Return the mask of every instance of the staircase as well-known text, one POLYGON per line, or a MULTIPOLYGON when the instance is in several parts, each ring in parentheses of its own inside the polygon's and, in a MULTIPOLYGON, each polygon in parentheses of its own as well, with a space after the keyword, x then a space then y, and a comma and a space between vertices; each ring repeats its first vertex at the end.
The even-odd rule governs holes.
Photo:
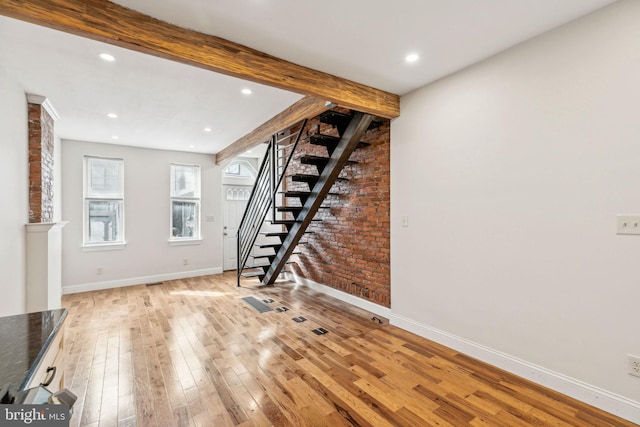
POLYGON ((373 116, 357 112, 346 114, 328 110, 319 117, 321 122, 334 126, 337 130, 339 137, 331 136, 318 133, 309 137, 309 144, 325 146, 328 156, 320 156, 297 152, 306 121, 299 123, 290 129, 273 136, 259 172, 243 218, 238 230, 238 287, 242 277, 257 277, 263 286, 273 284, 293 253, 297 245, 304 243, 300 241, 336 181, 341 180, 340 173, 346 165, 357 163, 348 159, 355 149, 368 145, 360 141, 364 133, 377 122, 372 122, 373 116), (315 167, 317 173, 294 173, 286 174, 295 153, 297 162, 315 167), (302 190, 280 191, 285 177, 309 190, 302 190), (279 193, 282 199, 298 199, 300 203, 295 206, 278 204, 279 193), (259 235, 277 240, 276 243, 255 243, 259 235), (282 231, 265 230, 265 224, 280 225, 282 231))

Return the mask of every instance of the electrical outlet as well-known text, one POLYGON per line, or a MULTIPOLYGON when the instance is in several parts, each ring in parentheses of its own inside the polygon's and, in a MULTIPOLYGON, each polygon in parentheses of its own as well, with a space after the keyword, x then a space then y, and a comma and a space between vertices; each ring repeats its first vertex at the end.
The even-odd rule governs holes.
POLYGON ((616 220, 617 234, 638 235, 640 234, 640 215, 617 215, 616 220))
POLYGON ((101 267, 97 267, 96 272, 97 275, 102 275, 103 273, 103 268, 101 267))
POLYGON ((640 377, 640 356, 636 356, 629 354, 628 357, 628 371, 629 375, 640 377))
POLYGON ((183 261, 183 265, 185 265, 185 266, 189 264, 189 260, 186 258, 184 258, 183 261))

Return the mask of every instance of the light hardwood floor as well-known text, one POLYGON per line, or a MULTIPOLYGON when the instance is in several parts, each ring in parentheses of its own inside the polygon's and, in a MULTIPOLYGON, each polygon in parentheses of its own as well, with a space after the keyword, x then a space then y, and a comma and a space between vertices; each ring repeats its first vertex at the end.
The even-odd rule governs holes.
POLYGON ((235 272, 219 275, 172 281, 156 286, 137 286, 63 296, 63 306, 69 309, 65 332, 67 356, 65 370, 65 385, 78 396, 70 426, 366 426, 630 426, 634 425, 387 324, 372 322, 371 314, 311 290, 288 283, 262 289, 250 282, 241 288, 235 288, 235 272), (239 298, 247 296, 276 300, 269 306, 290 308, 284 313, 273 311, 260 314, 239 298), (321 326, 330 333, 319 336, 310 331, 321 326), (299 316, 309 319, 297 324, 291 318, 299 316))

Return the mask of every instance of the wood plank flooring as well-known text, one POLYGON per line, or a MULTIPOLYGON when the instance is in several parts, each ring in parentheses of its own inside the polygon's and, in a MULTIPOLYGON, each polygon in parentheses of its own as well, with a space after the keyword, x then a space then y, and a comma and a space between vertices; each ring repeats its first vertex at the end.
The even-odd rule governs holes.
POLYGON ((70 426, 334 426, 630 426, 635 425, 536 385, 390 325, 371 321, 371 314, 311 290, 288 283, 260 289, 253 282, 237 289, 233 273, 172 281, 157 286, 137 286, 63 296, 63 306, 70 309, 65 328, 66 352, 65 385, 78 396, 70 426), (240 298, 248 296, 273 299, 272 308, 286 306, 290 311, 259 313, 240 298), (316 336, 311 330, 320 326, 330 333, 316 336), (298 315, 309 319, 301 324, 291 320, 298 315))

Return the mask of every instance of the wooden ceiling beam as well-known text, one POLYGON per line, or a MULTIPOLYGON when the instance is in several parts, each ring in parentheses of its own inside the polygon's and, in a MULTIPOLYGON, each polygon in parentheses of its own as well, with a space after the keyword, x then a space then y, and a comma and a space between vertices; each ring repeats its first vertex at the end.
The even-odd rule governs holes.
POLYGON ((254 130, 217 153, 216 158, 216 164, 219 164, 257 146, 261 143, 267 142, 273 134, 290 127, 296 123, 304 119, 310 119, 315 117, 333 107, 325 101, 309 96, 307 96, 286 109, 258 127, 254 130))
POLYGON ((399 117, 399 96, 355 82, 289 62, 239 44, 214 36, 179 27, 156 19, 106 0, 0 0, 0 14, 10 17, 141 52, 199 67, 223 74, 325 100, 344 107, 386 118, 399 117))

